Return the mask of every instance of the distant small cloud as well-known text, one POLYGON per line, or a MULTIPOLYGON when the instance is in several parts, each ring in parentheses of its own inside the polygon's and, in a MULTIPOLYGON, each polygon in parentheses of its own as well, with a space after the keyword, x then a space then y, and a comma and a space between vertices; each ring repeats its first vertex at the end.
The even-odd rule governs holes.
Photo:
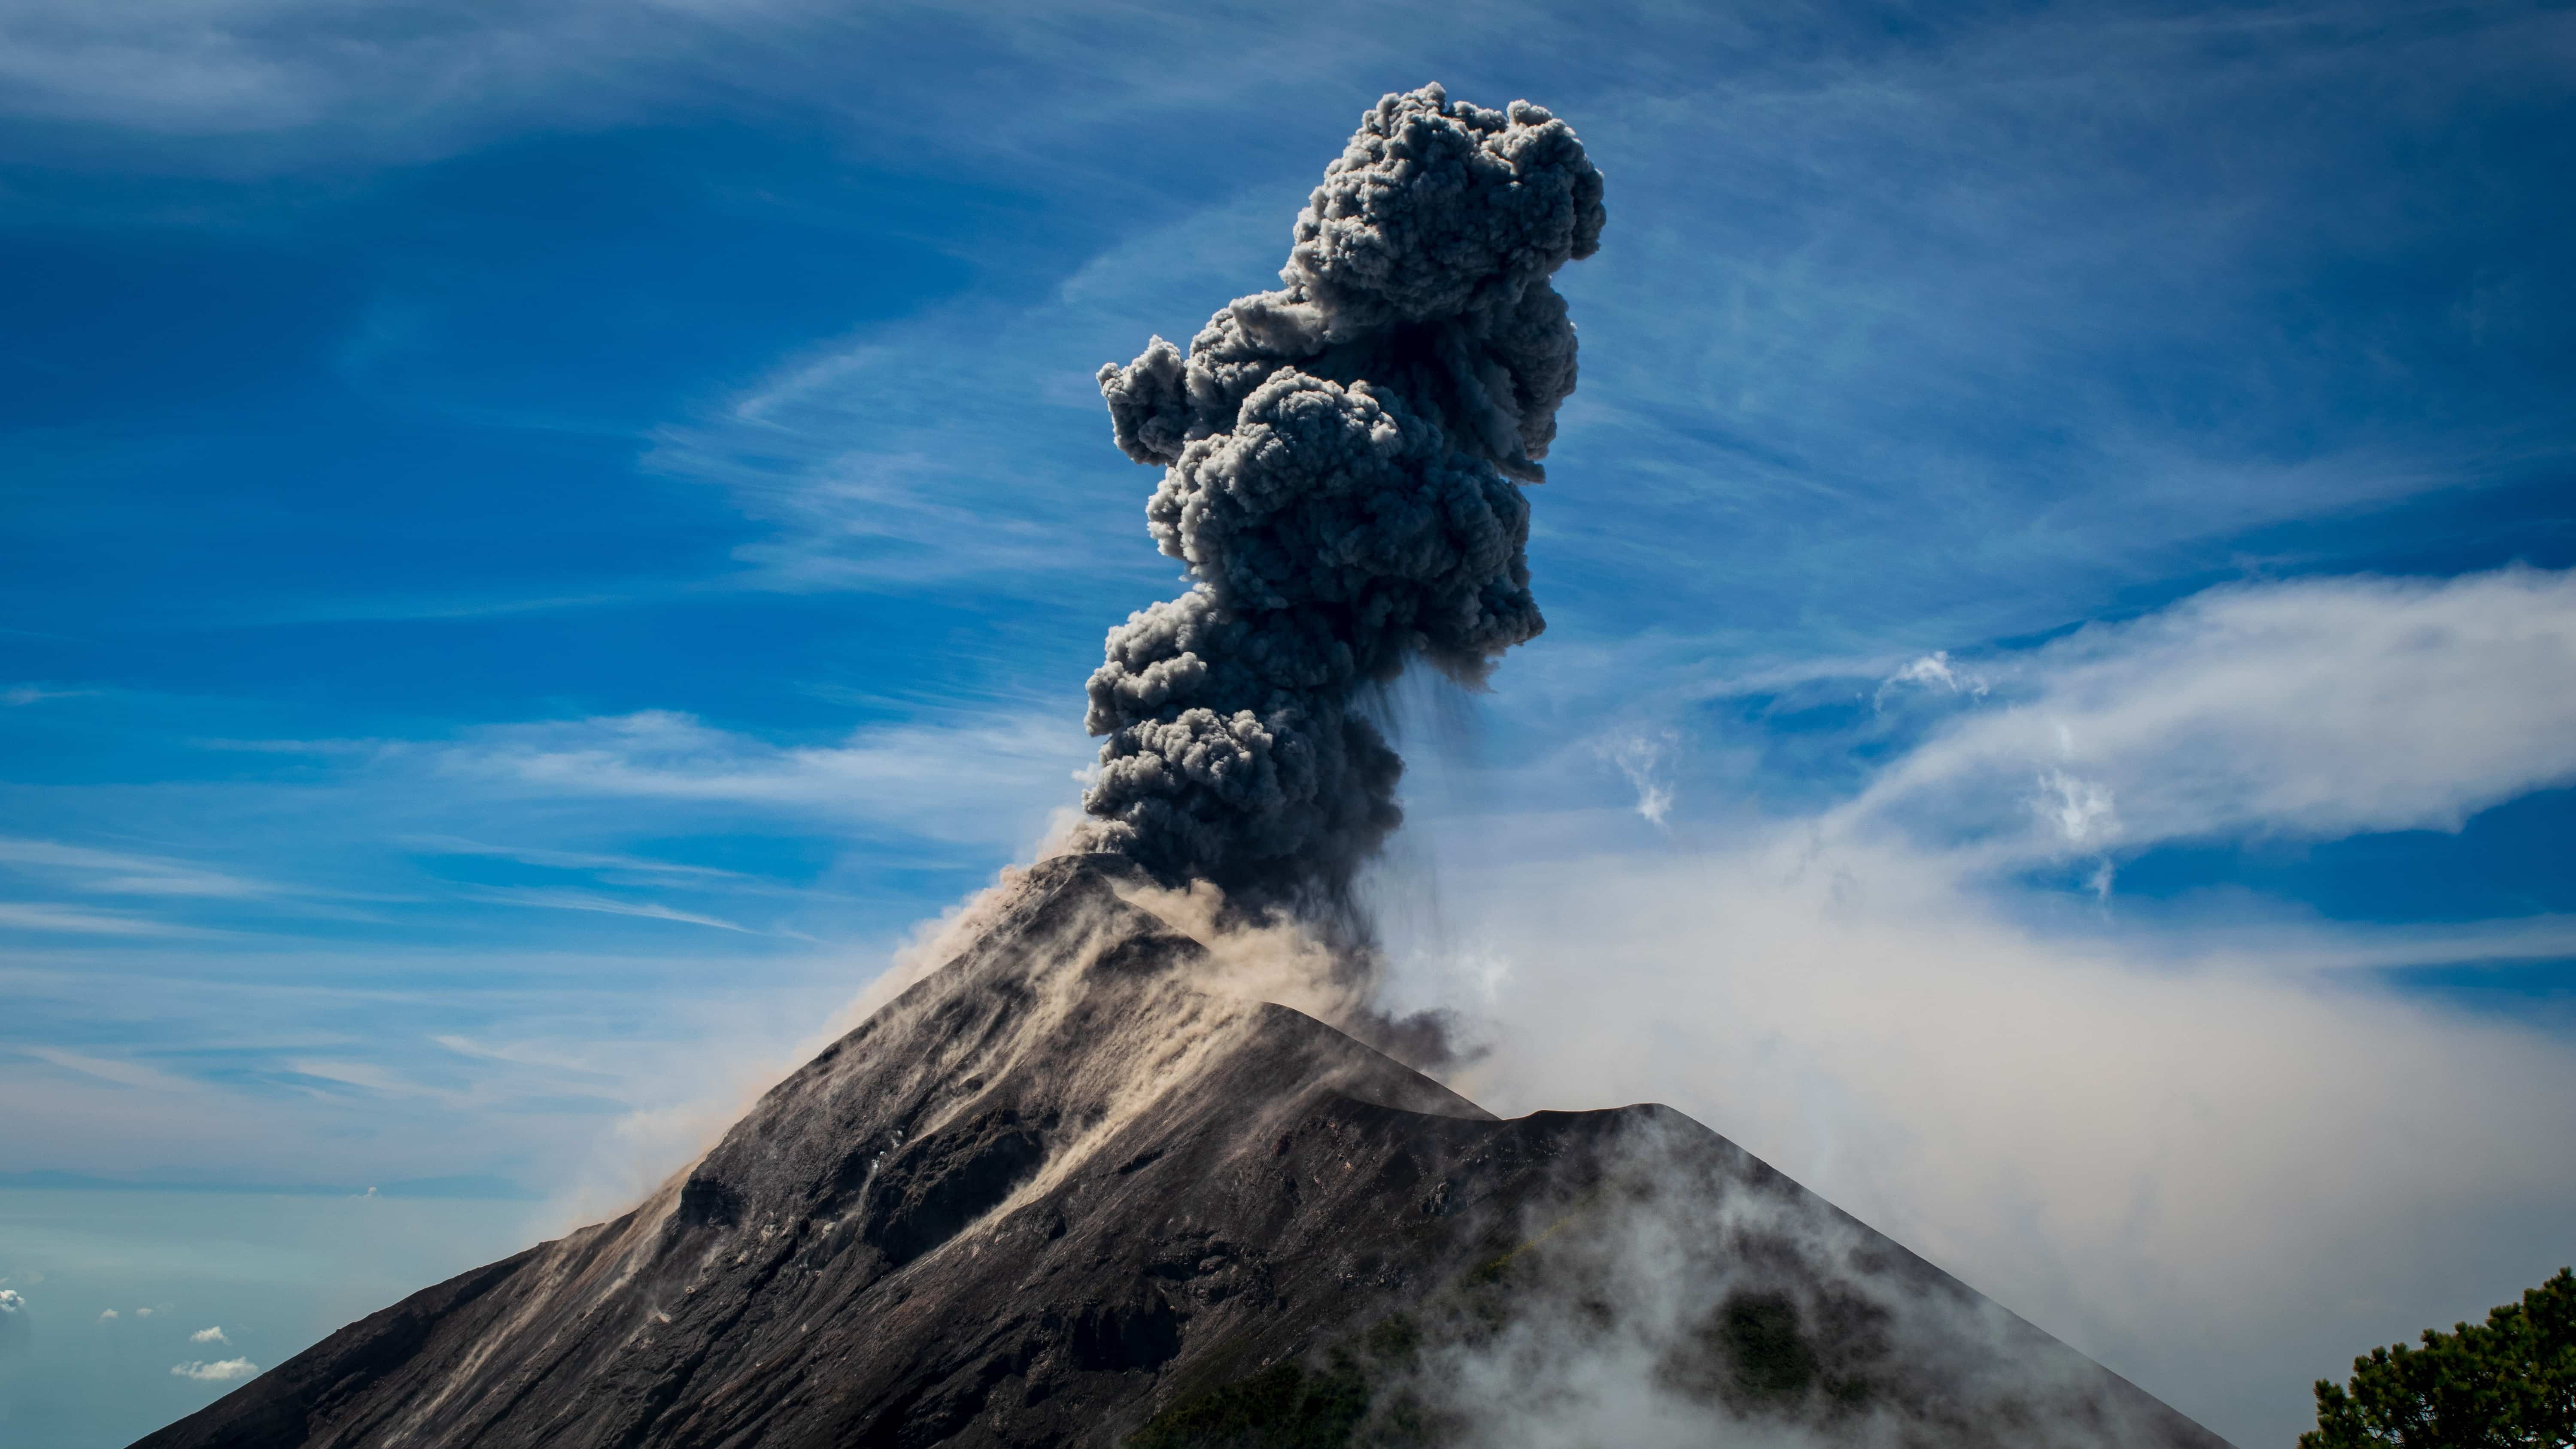
POLYGON ((2059 770, 2051 770, 2038 777, 2042 793, 2032 801, 2033 809, 2071 845, 2084 846, 2102 843, 2117 834, 2118 824, 2112 792, 2102 784, 2059 770))
POLYGON ((1952 664, 1946 651, 1935 651, 1911 662, 1882 681, 1874 697, 1874 707, 1883 709, 1891 692, 1908 685, 1982 698, 1990 692, 1990 683, 1982 676, 1962 670, 1952 664))
POLYGON ((22 1311, 25 1305, 23 1295, 13 1289, 0 1289, 0 1314, 12 1314, 22 1311))
POLYGON ((211 1326, 190 1334, 190 1341, 194 1343, 205 1343, 228 1344, 229 1341, 220 1326, 211 1326))
POLYGON ((172 1375, 202 1382, 226 1382, 249 1377, 259 1373, 259 1367, 245 1357, 225 1360, 205 1362, 194 1361, 175 1365, 170 1370, 172 1375))
POLYGON ((1674 801, 1673 788, 1667 775, 1670 759, 1678 743, 1678 736, 1670 730, 1657 735, 1639 734, 1595 743, 1599 757, 1626 777, 1637 794, 1636 813, 1656 826, 1663 826, 1674 801))
POLYGON ((102 1310, 97 1321, 103 1324, 116 1321, 120 1316, 116 1310, 112 1309, 102 1310))
POLYGON ((150 1307, 143 1307, 136 1310, 137 1316, 141 1318, 147 1318, 153 1315, 155 1310, 150 1307))

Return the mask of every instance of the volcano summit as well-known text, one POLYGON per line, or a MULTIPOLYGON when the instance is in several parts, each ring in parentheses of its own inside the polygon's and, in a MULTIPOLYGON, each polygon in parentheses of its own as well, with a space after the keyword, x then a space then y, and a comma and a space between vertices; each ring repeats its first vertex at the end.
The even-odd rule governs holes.
POLYGON ((1242 992, 1264 986, 1158 912, 1176 899, 1119 856, 1047 860, 987 898, 965 948, 773 1090, 707 1155, 628 1214, 438 1285, 345 1329, 137 1449, 461 1449, 899 1446, 1684 1443, 2217 1447, 2220 1441, 1681 1115, 1657 1106, 1500 1119, 1308 1015, 1242 992))
POLYGON ((1371 694, 1417 663, 1472 683, 1541 628, 1525 557, 1531 484, 1575 377, 1573 328, 1549 277, 1599 244, 1603 185, 1570 128, 1536 106, 1484 111, 1427 88, 1374 106, 1299 218, 1282 288, 1232 302, 1182 351, 1163 341, 1100 377, 1121 447, 1165 468, 1148 524, 1194 585, 1115 629, 1090 688, 1090 727, 1108 739, 1075 848, 1013 874, 970 906, 924 974, 764 1097, 713 1149, 625 1215, 449 1280, 342 1330, 137 1449, 927 1449, 931 1446, 1611 1445, 2220 1446, 2216 1438, 1680 1114, 1655 1105, 1501 1120, 1358 1039, 1374 1028, 1347 889, 1395 825, 1399 761, 1370 717, 1371 694))

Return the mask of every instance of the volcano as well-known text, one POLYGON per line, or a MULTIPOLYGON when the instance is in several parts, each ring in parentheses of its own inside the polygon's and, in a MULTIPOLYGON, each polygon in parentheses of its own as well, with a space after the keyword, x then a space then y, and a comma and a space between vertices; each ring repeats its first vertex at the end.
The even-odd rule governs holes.
POLYGON ((1297 218, 1281 287, 1228 302, 1183 351, 1162 339, 1097 375, 1121 451, 1165 470, 1146 511, 1149 532, 1191 585, 1109 631, 1085 720, 1104 742, 1073 849, 1006 880, 961 917, 948 959, 776 1087, 707 1154, 628 1214, 438 1285, 347 1329, 142 1444, 150 1449, 926 1449, 930 1446, 1550 1446, 1565 1445, 2214 1446, 2216 1438, 1686 1117, 1658 1105, 1499 1119, 1351 1033, 1395 1043, 1370 1007, 1353 882, 1400 822, 1401 760, 1375 718, 1384 688, 1420 669, 1472 686, 1543 629, 1528 571, 1529 499, 1576 378, 1576 331, 1551 277, 1600 246, 1605 184, 1570 126, 1539 105, 1478 108, 1429 85, 1372 106, 1297 218), (1306 933, 1342 921, 1341 951, 1306 933))
POLYGON ((355 1324, 139 1444, 136 1449, 661 1449, 988 1446, 1679 1444, 2221 1446, 2216 1437, 1679 1113, 1656 1105, 1500 1119, 1325 1021, 1268 1000, 1223 960, 1226 939, 1122 857, 1084 853, 1041 862, 987 896, 954 954, 766 1094, 718 1145, 627 1214, 438 1284, 355 1324))

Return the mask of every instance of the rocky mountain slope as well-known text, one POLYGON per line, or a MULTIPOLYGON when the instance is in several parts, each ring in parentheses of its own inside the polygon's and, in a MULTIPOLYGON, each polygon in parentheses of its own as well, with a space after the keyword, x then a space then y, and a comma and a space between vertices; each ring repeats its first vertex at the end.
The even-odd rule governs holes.
POLYGON ((1674 1111, 1652 1106, 1502 1120, 1310 1016, 1212 985, 1207 947, 1152 910, 1143 878, 1112 856, 1043 862, 989 910, 971 944, 775 1088, 705 1157, 628 1214, 440 1284, 346 1328, 137 1449, 843 1446, 1690 1443, 2218 1446, 2214 1437, 1674 1111))

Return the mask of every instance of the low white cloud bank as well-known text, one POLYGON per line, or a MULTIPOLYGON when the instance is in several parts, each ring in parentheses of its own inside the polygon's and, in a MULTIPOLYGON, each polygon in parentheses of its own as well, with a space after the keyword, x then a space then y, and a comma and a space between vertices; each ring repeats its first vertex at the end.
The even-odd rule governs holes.
POLYGON ((2576 955, 2576 920, 2552 917, 2393 926, 2319 921, 2290 901, 2257 918, 2091 907, 2014 882, 2012 866, 2146 843, 2454 827, 2479 808, 2575 777, 2576 586, 2568 575, 2514 569, 2438 583, 2350 578, 2224 589, 2127 625, 2087 630, 2023 657, 1995 689, 1841 805, 1800 819, 1718 821, 1675 804, 1676 849, 1638 850, 1621 801, 1584 816, 1428 818, 1448 935, 1417 932, 1398 1005, 1448 1004, 1491 1049, 1454 1083, 1498 1113, 1664 1101, 1680 1108, 2241 1444, 2284 1443, 2311 1422, 2310 1381, 2347 1372, 2352 1355, 2503 1303, 2576 1254, 2564 1211, 2576 1193, 2576 1047, 2562 1029, 2393 992, 2359 967, 2576 955))
POLYGON ((2375 830, 2454 829, 2477 810, 2576 775, 2576 574, 2511 569, 2441 581, 2345 577, 2213 590, 2131 624, 2088 627, 2020 661, 2021 698, 1968 715, 1890 769, 1833 820, 1902 822, 1930 835, 1974 835, 2005 857, 2259 835, 2326 839, 2375 830))
POLYGON ((214 1361, 194 1361, 173 1365, 170 1371, 171 1375, 203 1382, 226 1382, 251 1377, 259 1372, 259 1367, 245 1357, 214 1361))
POLYGON ((2563 1204, 2576 1197, 2576 1050, 2544 1032, 2339 984, 2333 975, 2201 959, 2159 940, 2055 934, 2029 926, 1922 857, 1773 838, 1709 856, 1537 859, 1478 877, 1470 899, 1450 891, 1452 919, 1473 920, 1481 999, 1458 1000, 1492 1050, 1455 1084, 1498 1113, 1669 1101, 2241 1443, 2285 1442, 2306 1414, 2306 1385, 2364 1349, 2501 1303, 2567 1257, 2563 1204))

